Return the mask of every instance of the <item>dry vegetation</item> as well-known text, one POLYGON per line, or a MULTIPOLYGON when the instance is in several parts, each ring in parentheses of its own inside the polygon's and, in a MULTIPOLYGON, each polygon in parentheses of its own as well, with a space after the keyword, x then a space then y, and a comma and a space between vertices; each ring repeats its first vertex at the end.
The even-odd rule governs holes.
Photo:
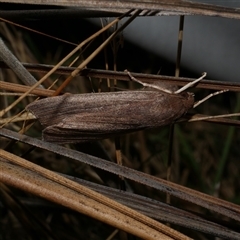
MULTIPOLYGON (((167 170, 169 151, 169 146, 172 145, 171 181, 175 183, 215 197, 217 202, 211 202, 210 206, 216 206, 215 211, 204 206, 204 200, 196 194, 203 206, 188 201, 188 195, 182 198, 173 195, 170 200, 172 208, 160 204, 166 202, 166 192, 146 184, 136 183, 132 172, 126 172, 125 181, 127 194, 118 190, 123 180, 111 172, 110 164, 107 172, 80 161, 86 156, 81 154, 75 159, 64 156, 64 151, 76 150, 114 163, 116 156, 115 144, 118 140, 106 139, 92 143, 64 145, 62 148, 49 151, 28 144, 16 141, 1 137, 0 147, 5 150, 1 152, 1 174, 7 172, 10 178, 4 177, 1 184, 1 194, 0 239, 138 239, 132 235, 154 238, 148 234, 143 235, 142 231, 160 232, 161 226, 157 222, 168 223, 167 235, 176 239, 183 239, 182 235, 171 235, 169 229, 173 228, 189 237, 196 239, 216 239, 216 237, 233 236, 239 237, 240 199, 240 183, 239 179, 240 169, 239 158, 240 134, 238 121, 227 124, 200 121, 192 123, 186 122, 176 124, 173 139, 169 139, 170 126, 125 135, 120 137, 123 166, 142 172, 160 179, 167 179, 167 170), (101 212, 108 211, 102 207, 107 199, 92 202, 91 193, 82 192, 71 182, 64 186, 63 182, 68 178, 75 181, 86 180, 82 184, 142 213, 158 221, 151 221, 141 217, 127 209, 117 209, 104 216, 101 212), (89 203, 90 209, 85 209, 81 202, 89 203), (232 210, 232 216, 225 214, 224 209, 232 210), (227 200, 218 206, 217 199, 227 200), (128 234, 118 229, 128 230, 128 234), (117 220, 110 216, 116 214, 117 220), (43 169, 34 168, 41 165, 43 169), (65 174, 54 176, 58 173, 65 174)), ((73 49, 72 45, 1 22, 0 29, 3 40, 15 56, 22 62, 55 65, 73 49)), ((108 63, 110 69, 123 71, 126 67, 133 72, 156 74, 160 67, 162 75, 174 75, 174 66, 155 56, 126 42, 121 45, 124 32, 118 34, 117 38, 88 64, 87 68, 104 69, 108 63)), ((79 20, 73 24, 78 26, 81 34, 70 28, 74 21, 65 22, 63 27, 55 21, 47 24, 43 21, 38 23, 24 22, 24 24, 35 29, 78 44, 98 30, 84 20, 79 20)), ((217 115, 240 111, 240 93, 230 92, 212 98, 194 111, 207 115, 217 115)), ((85 76, 76 76, 62 92, 77 93, 98 91, 101 84, 101 91, 108 91, 107 80, 85 76)), ((75 67, 83 62, 95 48, 109 36, 109 31, 105 36, 99 35, 89 46, 85 46, 70 59, 63 65, 68 66, 74 58, 78 57, 75 67)), ((12 117, 24 110, 29 103, 35 100, 37 96, 27 96, 3 117, 12 117)), ((4 109, 15 101, 18 97, 9 94, 16 91, 14 87, 10 90, 0 92, 7 94, 0 96, 1 109, 4 109)), ((62 74, 53 74, 42 85, 48 89, 57 78, 59 80, 51 89, 57 89, 68 76, 62 74)), ((8 83, 23 84, 12 70, 3 68, 1 79, 8 83)), ((37 122, 24 133, 33 138, 41 139, 42 126, 37 122)), ((28 125, 30 121, 9 123, 3 127, 17 132, 28 125)), ((117 88, 130 88, 135 89, 137 85, 124 81, 117 81, 117 88)), ((198 100, 207 95, 211 90, 193 89, 198 100)), ((200 77, 182 69, 181 75, 185 77, 200 77)), ((46 73, 35 70, 32 74, 39 80, 46 73)), ((106 202, 106 207, 113 208, 112 202, 106 202)), ((113 88, 113 79, 110 84, 113 88)))

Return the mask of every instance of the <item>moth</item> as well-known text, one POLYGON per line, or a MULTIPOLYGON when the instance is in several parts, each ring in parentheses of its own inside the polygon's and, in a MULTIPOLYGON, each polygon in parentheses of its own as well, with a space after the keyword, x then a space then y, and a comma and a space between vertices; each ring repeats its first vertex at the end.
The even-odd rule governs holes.
POLYGON ((168 125, 172 123, 181 117, 193 107, 194 103, 194 95, 188 92, 172 93, 169 91, 155 90, 153 88, 147 91, 143 90, 99 93, 65 95, 46 98, 29 104, 26 108, 33 113, 43 126, 43 140, 60 144, 93 141, 128 133, 140 130, 153 128, 168 125))

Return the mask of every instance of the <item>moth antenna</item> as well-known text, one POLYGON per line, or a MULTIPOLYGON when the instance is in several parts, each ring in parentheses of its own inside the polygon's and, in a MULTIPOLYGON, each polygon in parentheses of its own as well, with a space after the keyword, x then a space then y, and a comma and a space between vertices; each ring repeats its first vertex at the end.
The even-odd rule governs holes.
POLYGON ((211 94, 210 94, 201 100, 195 103, 193 107, 194 108, 198 106, 207 100, 212 97, 223 93, 229 91, 229 89, 225 89, 225 90, 218 91, 211 94))
POLYGON ((205 78, 207 74, 208 73, 204 72, 201 77, 195 80, 194 81, 187 84, 173 93, 178 94, 182 92, 191 87, 200 81, 204 78, 205 78))
POLYGON ((145 83, 139 80, 132 76, 132 74, 127 70, 124 71, 128 74, 128 75, 131 80, 139 83, 145 87, 148 87, 156 89, 162 91, 166 93, 172 94, 175 93, 167 89, 163 88, 162 87, 151 84, 145 83))

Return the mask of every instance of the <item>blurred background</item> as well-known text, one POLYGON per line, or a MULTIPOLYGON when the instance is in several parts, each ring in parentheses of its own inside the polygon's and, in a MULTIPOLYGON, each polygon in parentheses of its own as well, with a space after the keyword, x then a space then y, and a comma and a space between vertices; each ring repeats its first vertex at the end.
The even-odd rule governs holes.
MULTIPOLYGON (((240 48, 240 27, 239 20, 228 19, 217 17, 195 16, 185 16, 183 40, 181 67, 199 75, 206 70, 209 79, 216 79, 224 81, 240 82, 240 68, 239 64, 240 48)), ((130 42, 144 50, 153 54, 174 64, 176 60, 179 17, 171 16, 162 16, 160 17, 140 17, 136 20, 124 30, 124 39, 130 42)), ((195 0, 192 2, 199 2, 231 7, 240 8, 240 1, 213 1, 195 0)), ((99 20, 93 20, 93 22, 99 25, 99 20)), ((159 68, 163 67, 159 62, 159 68)))

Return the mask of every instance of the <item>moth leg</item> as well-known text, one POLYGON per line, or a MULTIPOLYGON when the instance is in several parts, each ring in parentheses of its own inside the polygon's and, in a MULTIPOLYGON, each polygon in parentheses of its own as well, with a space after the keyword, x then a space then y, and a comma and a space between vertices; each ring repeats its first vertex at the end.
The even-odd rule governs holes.
POLYGON ((204 78, 205 78, 207 74, 208 73, 204 72, 201 77, 195 80, 194 81, 187 84, 173 93, 178 94, 193 86, 204 78))
POLYGON ((150 84, 142 82, 134 77, 132 75, 128 70, 125 70, 125 71, 128 75, 131 80, 139 83, 145 87, 148 87, 156 89, 162 91, 166 93, 172 94, 175 93, 165 88, 163 88, 159 86, 152 84, 150 84))

